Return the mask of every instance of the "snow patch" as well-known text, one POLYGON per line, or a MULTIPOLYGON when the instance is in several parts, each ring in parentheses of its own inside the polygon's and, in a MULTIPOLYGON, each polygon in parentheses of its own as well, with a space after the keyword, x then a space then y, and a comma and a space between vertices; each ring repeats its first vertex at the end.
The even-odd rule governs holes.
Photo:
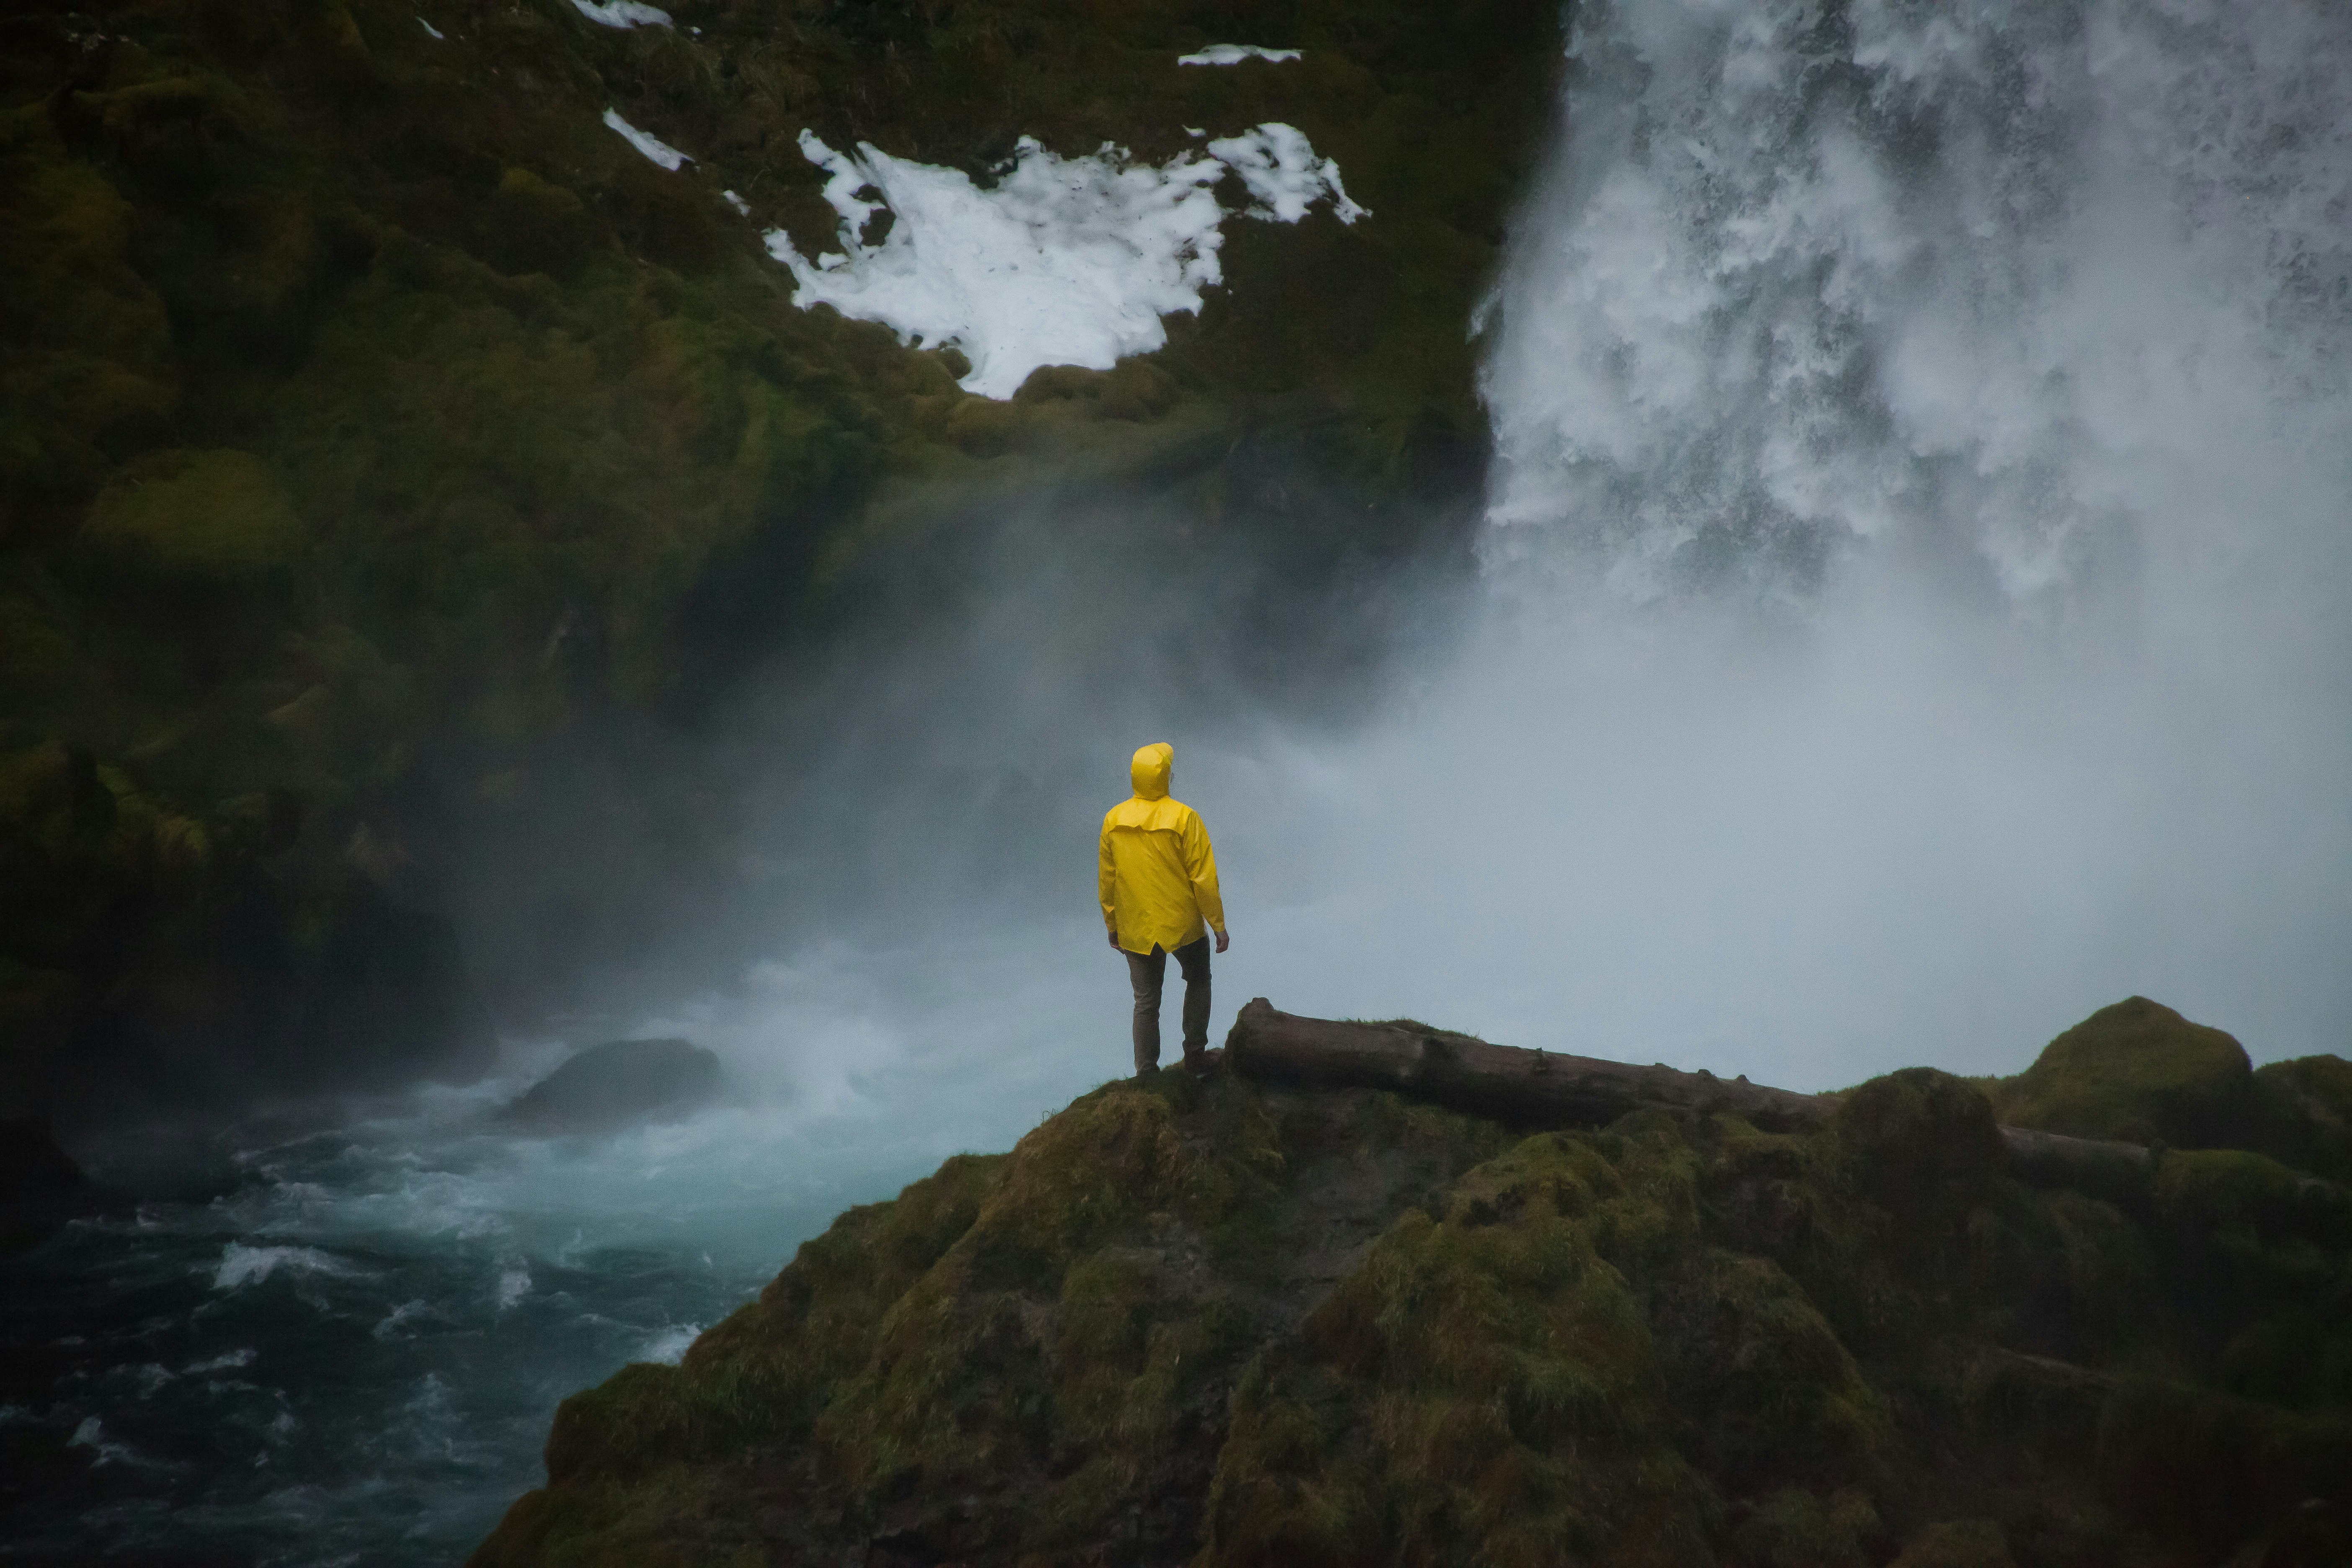
POLYGON ((1179 57, 1177 63, 1181 66, 1211 67, 1231 66, 1255 59, 1276 63, 1301 58, 1301 52, 1297 49, 1278 49, 1249 45, 1216 44, 1192 54, 1179 57))
POLYGON ((1317 158, 1307 136, 1292 125, 1268 121, 1238 136, 1209 141, 1207 151, 1240 176, 1257 204, 1249 209, 1249 216, 1289 224, 1301 220, 1315 202, 1328 197, 1334 216, 1349 226, 1369 214, 1345 194, 1336 159, 1317 158))
POLYGON ((602 121, 619 134, 646 157, 667 170, 675 172, 685 163, 693 161, 689 156, 631 125, 613 109, 607 108, 602 121))
POLYGON ((731 189, 721 192, 722 197, 739 215, 748 216, 751 211, 750 204, 731 189))
POLYGON ((793 273, 796 306, 830 305, 845 316, 885 323, 909 345, 958 346, 971 365, 961 386, 988 398, 1007 399, 1038 366, 1058 363, 1108 370, 1119 358, 1164 346, 1163 316, 1200 310, 1202 289, 1221 283, 1222 210, 1213 189, 1229 173, 1240 175, 1253 200, 1249 216, 1295 224, 1320 199, 1345 223, 1368 215, 1345 194, 1335 160, 1317 158, 1307 137, 1291 126, 1270 122, 1157 165, 1131 163, 1124 150, 1108 143, 1093 155, 1063 159, 1025 136, 994 186, 982 191, 962 172, 897 159, 867 143, 838 153, 808 130, 799 137, 803 154, 829 174, 823 194, 839 216, 839 251, 805 258, 781 227, 766 234, 769 253, 793 273), (887 211, 894 222, 877 244, 864 238, 871 220, 887 211))
POLYGON ((671 17, 666 11, 639 0, 572 0, 573 6, 587 19, 608 27, 625 29, 642 26, 671 26, 671 17))
POLYGON ((420 16, 417 18, 425 32, 435 40, 443 41, 446 36, 434 26, 430 22, 420 16))

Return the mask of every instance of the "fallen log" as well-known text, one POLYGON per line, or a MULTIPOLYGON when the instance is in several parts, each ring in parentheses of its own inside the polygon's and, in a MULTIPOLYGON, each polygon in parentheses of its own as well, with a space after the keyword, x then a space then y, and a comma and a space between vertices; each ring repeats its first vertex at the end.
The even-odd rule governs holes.
POLYGON ((1767 1131, 1790 1131, 1816 1124, 1835 1110, 1835 1100, 1676 1069, 1495 1045, 1456 1033, 1407 1024, 1329 1021, 1281 1013, 1259 997, 1243 1007, 1226 1041, 1226 1061, 1244 1076, 1310 1087, 1368 1087, 1391 1089, 1517 1126, 1531 1128, 1603 1124, 1635 1110, 1656 1109, 1676 1113, 1729 1111, 1767 1131))
POLYGON ((2150 1149, 2130 1142, 2090 1140, 2005 1125, 1999 1130, 2008 1151, 2011 1173, 2029 1184, 2044 1187, 2066 1186, 2127 1206, 2145 1197, 2157 1162, 2150 1149))
MULTIPOLYGON (((1717 1075, 1504 1046, 1405 1021, 1378 1023, 1325 1020, 1282 1013, 1259 997, 1242 1008, 1225 1043, 1224 1060, 1243 1077, 1313 1088, 1364 1087, 1391 1090, 1525 1129, 1604 1125, 1632 1111, 1654 1109, 1679 1115, 1729 1112, 1767 1131, 1793 1131, 1821 1124, 1837 1109, 1838 1096, 1804 1094, 1717 1075)), ((2004 1125, 2000 1130, 2012 1173, 2032 1185, 2073 1187, 2121 1203, 2143 1195, 2155 1164, 2150 1151, 2137 1144, 2087 1140, 2004 1125)))

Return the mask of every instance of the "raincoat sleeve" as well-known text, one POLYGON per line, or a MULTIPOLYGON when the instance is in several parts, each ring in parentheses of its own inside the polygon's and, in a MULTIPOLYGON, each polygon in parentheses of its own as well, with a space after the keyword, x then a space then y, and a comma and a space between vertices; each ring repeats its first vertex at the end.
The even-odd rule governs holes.
POLYGON ((1098 847, 1098 899, 1108 932, 1115 939, 1118 933, 1118 923, 1116 901, 1116 881, 1112 846, 1111 818, 1107 815, 1102 826, 1098 847))
POLYGON ((1205 826, 1197 814, 1189 813, 1181 836, 1185 869, 1192 883, 1195 901, 1202 918, 1212 929, 1222 935, 1226 928, 1213 848, 1205 826))

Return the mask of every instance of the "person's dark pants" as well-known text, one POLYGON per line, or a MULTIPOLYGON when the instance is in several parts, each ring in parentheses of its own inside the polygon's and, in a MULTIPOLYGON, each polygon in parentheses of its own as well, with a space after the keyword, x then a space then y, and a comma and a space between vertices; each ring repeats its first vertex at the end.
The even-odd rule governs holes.
MULTIPOLYGON (((1155 1070, 1160 1058, 1160 1013, 1168 952, 1156 944, 1149 954, 1126 953, 1135 1000, 1132 1029, 1135 1068, 1138 1074, 1155 1070)), ((1211 1003, 1211 937, 1204 935, 1173 952, 1186 985, 1182 1009, 1182 1047, 1185 1061, 1197 1065, 1205 1051, 1211 1003)))

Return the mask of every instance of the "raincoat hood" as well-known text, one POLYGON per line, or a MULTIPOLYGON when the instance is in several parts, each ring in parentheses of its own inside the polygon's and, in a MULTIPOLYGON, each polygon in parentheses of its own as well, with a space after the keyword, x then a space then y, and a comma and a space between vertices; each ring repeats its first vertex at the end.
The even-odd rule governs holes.
POLYGON ((1147 802, 1166 798, 1172 770, 1172 746, 1165 742, 1157 742, 1141 747, 1132 755, 1130 773, 1135 797, 1147 802))

